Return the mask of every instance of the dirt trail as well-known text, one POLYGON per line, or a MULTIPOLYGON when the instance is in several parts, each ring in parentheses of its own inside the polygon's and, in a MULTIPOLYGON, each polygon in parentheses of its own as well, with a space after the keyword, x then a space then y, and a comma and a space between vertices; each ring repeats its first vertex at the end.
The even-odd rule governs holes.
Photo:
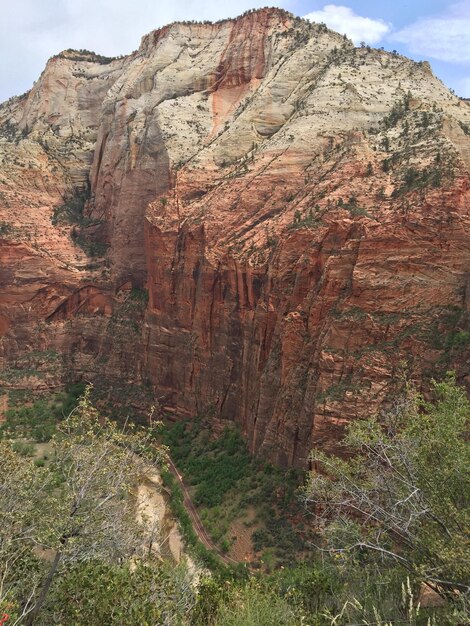
POLYGON ((191 499, 191 497, 182 477, 179 473, 171 458, 168 457, 168 466, 171 473, 176 478, 182 489, 184 498, 183 503, 192 521, 194 530, 200 540, 206 548, 216 553, 225 564, 230 565, 239 565, 240 561, 235 560, 227 555, 216 545, 208 534, 204 527, 197 511, 191 499))

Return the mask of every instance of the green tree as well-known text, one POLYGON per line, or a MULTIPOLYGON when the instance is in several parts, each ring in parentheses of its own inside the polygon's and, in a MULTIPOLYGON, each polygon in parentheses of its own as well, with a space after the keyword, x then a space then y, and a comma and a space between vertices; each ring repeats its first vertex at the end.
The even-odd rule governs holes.
POLYGON ((22 620, 34 608, 34 598, 44 571, 44 563, 36 557, 36 552, 47 529, 44 519, 44 502, 50 492, 52 483, 50 474, 42 468, 36 467, 32 459, 16 452, 13 444, 8 441, 0 441, 0 613, 6 612, 15 620, 22 620))
POLYGON ((16 454, 11 443, 2 442, 2 452, 0 500, 1 509, 0 554, 6 587, 0 590, 0 601, 16 598, 19 616, 28 625, 36 623, 55 579, 65 575, 75 563, 93 560, 113 565, 144 556, 145 531, 136 521, 134 490, 140 478, 147 470, 149 461, 160 462, 163 450, 152 447, 152 429, 146 430, 145 434, 130 425, 121 428, 115 423, 100 416, 89 400, 92 388, 88 387, 74 410, 61 424, 52 440, 53 453, 48 467, 36 467, 31 461, 16 454), (18 566, 19 562, 35 558, 36 576, 26 596, 19 596, 24 581, 24 568, 18 566))
POLYGON ((318 523, 323 527, 329 550, 343 552, 374 551, 382 558, 393 559, 418 578, 432 583, 440 592, 469 592, 470 514, 469 506, 470 484, 470 451, 468 437, 470 406, 464 391, 456 385, 454 377, 450 375, 445 381, 433 385, 436 403, 427 403, 414 391, 409 389, 405 398, 385 416, 356 422, 349 427, 344 445, 356 455, 345 458, 333 457, 315 449, 310 459, 316 468, 310 474, 305 487, 305 500, 314 507, 318 523))
POLYGON ((113 564, 94 560, 83 562, 76 562, 51 588, 50 593, 38 620, 38 626, 49 626, 53 624, 99 626, 141 626, 145 624, 176 626, 187 623, 187 615, 192 610, 195 599, 195 589, 185 567, 152 562, 145 563, 140 562, 131 567, 129 563, 113 564))

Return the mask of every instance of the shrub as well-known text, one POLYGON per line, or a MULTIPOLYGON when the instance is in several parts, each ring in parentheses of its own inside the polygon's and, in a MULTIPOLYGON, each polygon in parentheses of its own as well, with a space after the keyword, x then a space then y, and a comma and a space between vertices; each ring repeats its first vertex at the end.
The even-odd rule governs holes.
POLYGON ((464 391, 456 385, 454 377, 450 375, 446 380, 433 386, 436 402, 432 404, 426 402, 412 389, 381 422, 377 418, 351 423, 344 445, 357 454, 349 459, 335 458, 315 449, 310 460, 318 470, 312 471, 306 486, 306 501, 315 505, 318 522, 325 526, 330 548, 342 554, 372 551, 403 566, 419 578, 451 593, 456 589, 468 591, 468 563, 470 515, 470 445, 468 439, 470 406, 464 391))

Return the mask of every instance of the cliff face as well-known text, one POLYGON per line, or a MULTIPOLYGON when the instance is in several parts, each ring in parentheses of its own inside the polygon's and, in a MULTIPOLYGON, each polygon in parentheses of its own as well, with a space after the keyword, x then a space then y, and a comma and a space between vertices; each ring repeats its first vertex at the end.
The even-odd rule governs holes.
POLYGON ((134 55, 112 61, 69 51, 51 60, 31 93, 1 106, 0 254, 1 258, 0 347, 3 386, 58 384, 66 370, 87 378, 125 383, 150 383, 161 403, 176 414, 206 413, 239 422, 253 451, 262 451, 279 463, 303 466, 312 445, 334 446, 347 421, 370 414, 393 397, 405 372, 425 388, 430 376, 453 366, 469 385, 470 220, 469 216, 470 106, 451 94, 431 73, 429 66, 378 50, 356 48, 341 36, 277 10, 263 10, 216 24, 175 24, 149 34, 134 55))

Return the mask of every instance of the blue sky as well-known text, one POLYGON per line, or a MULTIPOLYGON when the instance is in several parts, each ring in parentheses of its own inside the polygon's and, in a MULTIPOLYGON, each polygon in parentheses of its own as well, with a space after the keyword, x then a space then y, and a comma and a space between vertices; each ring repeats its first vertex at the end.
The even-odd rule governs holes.
POLYGON ((461 96, 470 97, 470 0, 399 0, 387 2, 382 0, 338 0, 329 2, 304 1, 293 1, 291 10, 302 15, 311 14, 317 19, 322 15, 327 24, 337 30, 341 30, 335 22, 342 22, 344 29, 362 29, 364 42, 368 38, 373 45, 382 46, 389 50, 395 49, 399 52, 417 60, 427 60, 431 63, 434 73, 461 96), (369 18, 370 24, 361 21, 361 17, 369 18))
MULTIPOLYGON (((264 6, 268 0, 238 0, 235 10, 232 0, 180 0, 169 3, 156 0, 16 0, 0 0, 0 101, 26 91, 39 76, 48 58, 66 48, 87 48, 106 55, 125 54, 137 48, 143 34, 172 21, 186 19, 218 19, 234 16, 250 8, 264 6)), ((283 0, 274 4, 303 17, 307 16, 314 21, 322 21, 335 30, 349 35, 358 45, 360 41, 389 50, 394 49, 417 60, 429 60, 436 75, 459 95, 470 98, 470 0, 397 0, 393 1, 377 0, 283 0)))

